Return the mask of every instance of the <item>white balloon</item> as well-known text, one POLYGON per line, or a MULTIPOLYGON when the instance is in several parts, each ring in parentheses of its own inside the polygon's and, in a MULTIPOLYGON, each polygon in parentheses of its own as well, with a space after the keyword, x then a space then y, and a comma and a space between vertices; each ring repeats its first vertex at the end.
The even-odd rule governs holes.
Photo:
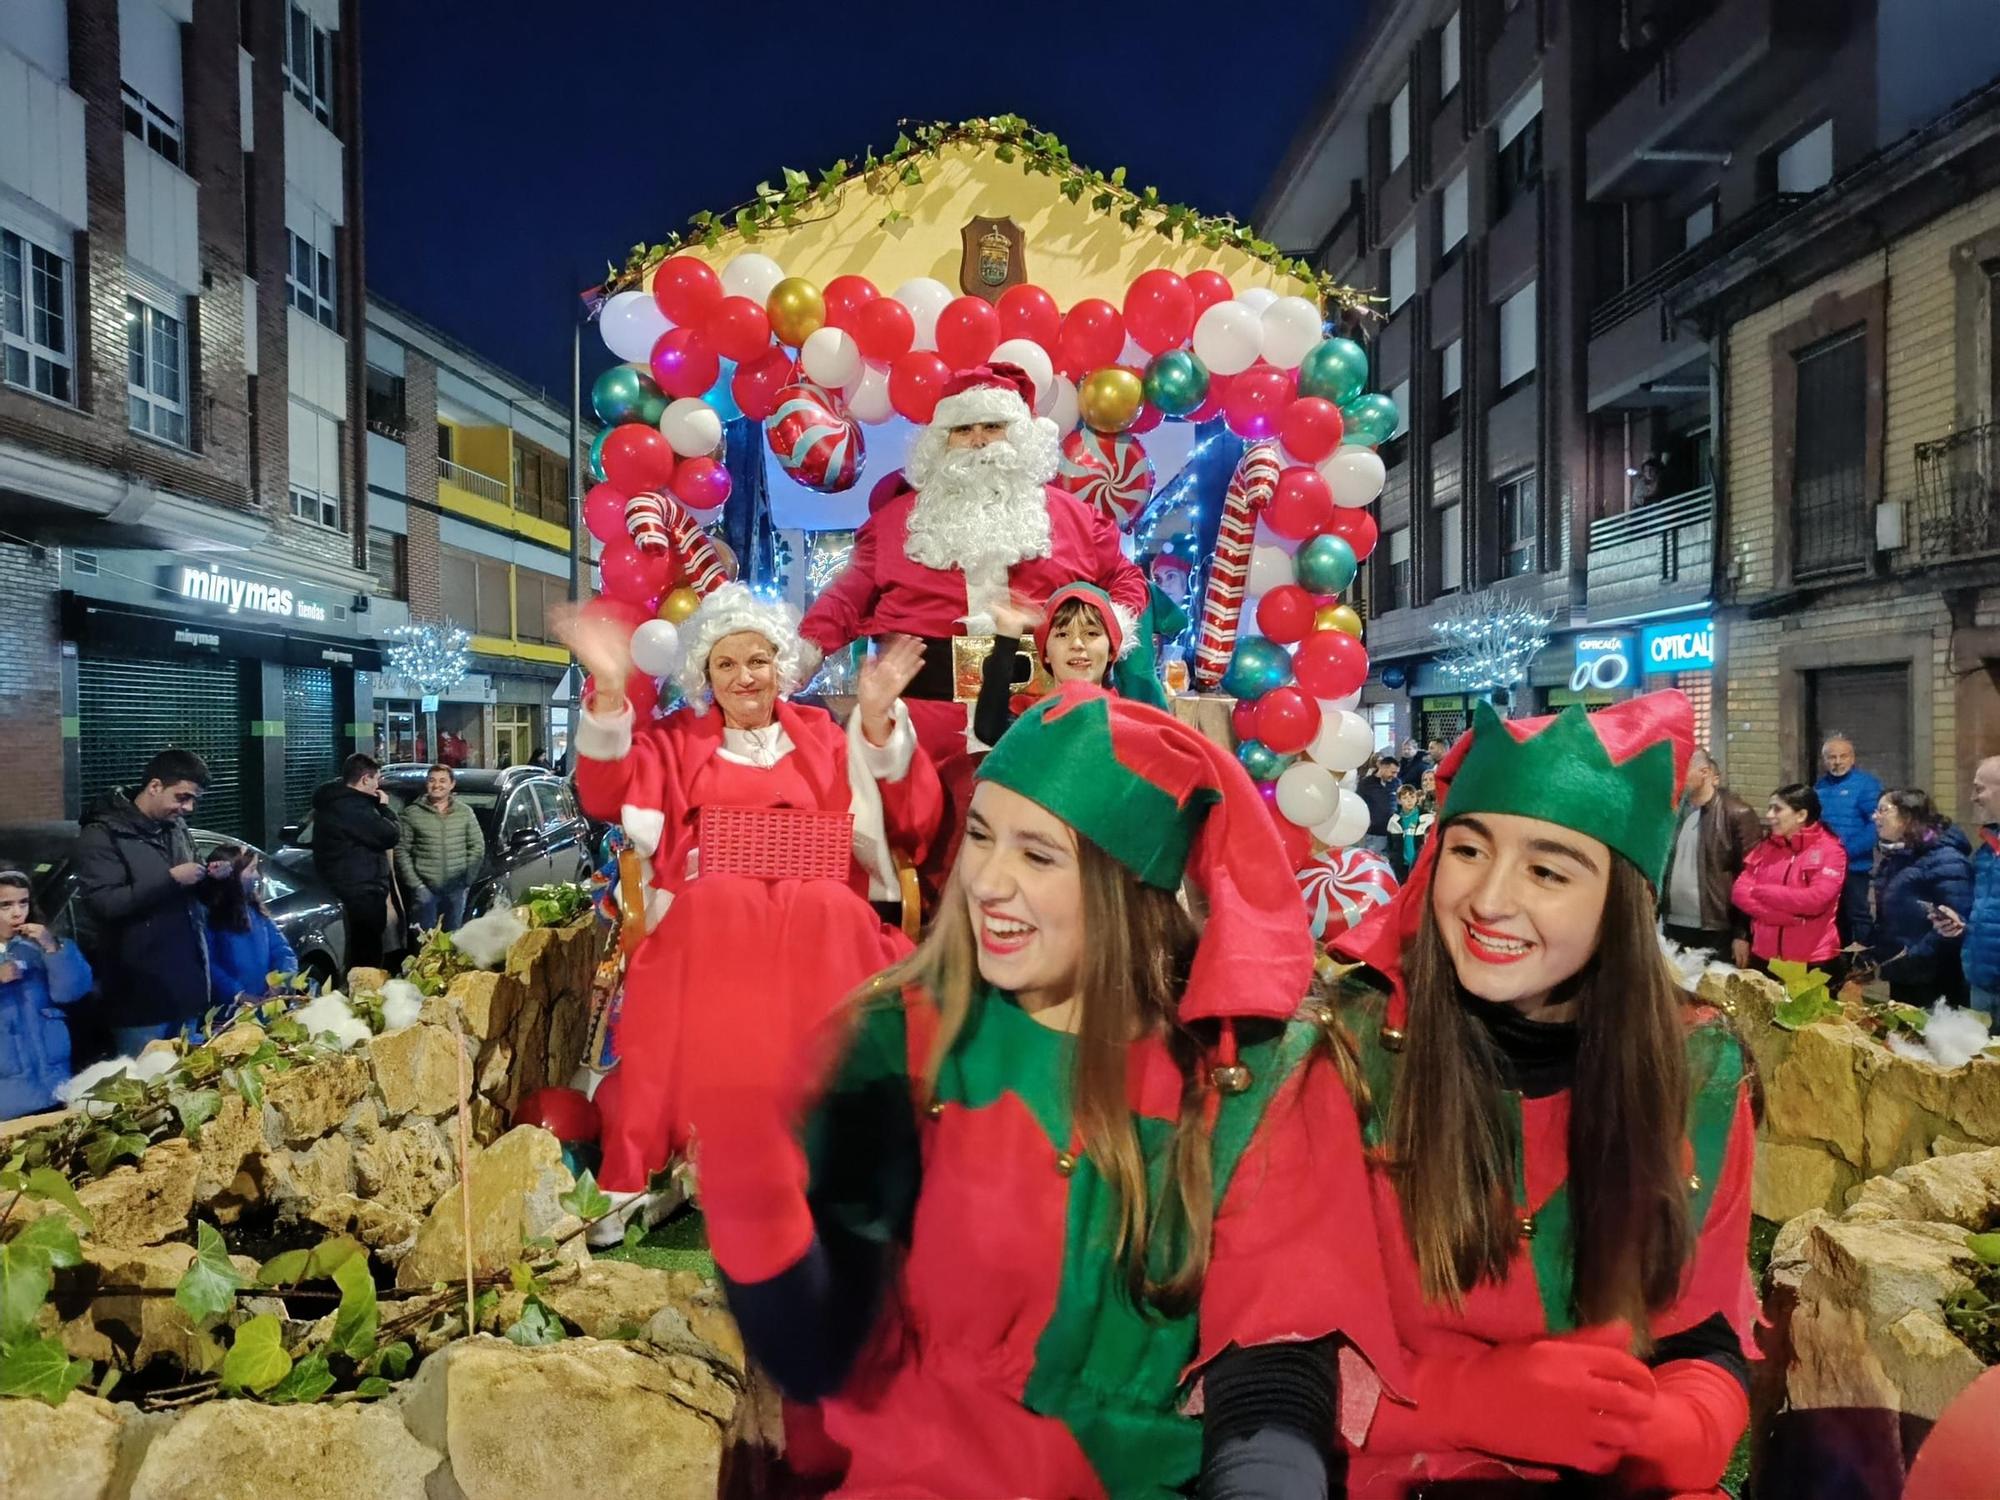
POLYGON ((699 397, 682 397, 670 403, 660 419, 659 427, 675 454, 682 457, 695 457, 711 454, 723 440, 722 418, 707 401, 699 397))
POLYGON ((859 346, 850 334, 838 328, 822 327, 808 336, 801 347, 800 365, 807 375, 820 384, 831 389, 843 388, 861 376, 862 358, 859 346))
POLYGON ((905 282, 895 290, 894 297, 911 312, 915 326, 914 350, 935 350, 935 327, 937 316, 953 299, 953 294, 942 282, 930 277, 918 277, 905 282))
POLYGON ((1346 847, 1358 843, 1366 834, 1370 819, 1368 804, 1356 793, 1341 786, 1338 790, 1337 806, 1331 816, 1314 826, 1311 831, 1314 837, 1331 848, 1346 847))
POLYGON ((662 619, 653 619, 644 622, 635 630, 630 643, 630 655, 634 666, 647 675, 658 678, 669 676, 678 669, 681 658, 681 645, 677 629, 672 622, 662 619))
POLYGON ((874 425, 886 421, 894 414, 888 387, 889 373, 887 367, 864 362, 860 376, 845 388, 843 394, 850 414, 863 423, 874 425))
POLYGON ((1341 507, 1358 508, 1371 504, 1380 494, 1386 481, 1386 468, 1378 453, 1363 445, 1344 445, 1320 463, 1319 472, 1327 480, 1334 502, 1341 507))
POLYGON ((1226 301, 1214 304, 1205 309, 1196 323, 1193 335, 1193 347, 1197 356, 1214 374, 1234 375, 1250 367, 1262 350, 1262 329, 1259 315, 1238 302, 1226 301))
POLYGON ((1301 760, 1286 768, 1277 779, 1275 799, 1278 810, 1287 820, 1301 827, 1314 828, 1332 818, 1341 806, 1342 791, 1330 772, 1322 766, 1301 760))
POLYGON ((1044 409, 1053 399, 1055 371, 1048 355, 1039 344, 1025 337, 1005 340, 994 349, 989 358, 989 363, 1013 363, 1028 375, 1037 395, 1035 405, 1038 416, 1047 414, 1044 409))
MULTIPOLYGON (((1268 545, 1253 545, 1245 586, 1246 595, 1260 596, 1272 588, 1295 582, 1295 571, 1292 557, 1280 547, 1268 545)), ((1246 599, 1245 618, 1252 616, 1246 599)))
POLYGON ((1286 296, 1275 299, 1261 314, 1262 344, 1263 358, 1280 369, 1292 369, 1322 340, 1323 332, 1319 310, 1311 301, 1299 296, 1286 296))
POLYGON ((1059 433, 1067 434, 1076 427, 1079 416, 1078 395, 1076 385, 1066 376, 1058 374, 1055 378, 1053 398, 1049 410, 1044 414, 1055 423, 1059 433))
POLYGON ((1357 710, 1363 693, 1358 689, 1351 693, 1335 699, 1318 700, 1324 712, 1343 712, 1357 710))
POLYGON ((1236 294, 1233 300, 1261 316, 1264 311, 1279 300, 1279 294, 1272 289, 1265 287, 1252 287, 1236 294))
POLYGON ((784 277, 784 271, 772 258, 756 252, 744 252, 734 257, 723 269, 720 278, 725 295, 744 295, 761 306, 767 302, 772 290, 784 277))
POLYGON ((627 291, 616 294, 605 302, 599 317, 600 332, 608 348, 620 359, 646 365, 656 342, 672 326, 649 292, 627 291))
POLYGON ((1356 768, 1373 753, 1373 734, 1368 721, 1357 713, 1330 708, 1323 704, 1320 730, 1304 753, 1311 761, 1331 770, 1345 772, 1356 768))

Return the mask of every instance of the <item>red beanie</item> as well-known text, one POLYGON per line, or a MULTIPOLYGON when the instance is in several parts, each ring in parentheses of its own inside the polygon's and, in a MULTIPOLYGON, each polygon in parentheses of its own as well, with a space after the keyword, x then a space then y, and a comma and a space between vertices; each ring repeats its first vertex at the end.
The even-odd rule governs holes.
POLYGON ((1069 600, 1078 600, 1094 609, 1100 618, 1109 643, 1109 661, 1116 662, 1123 650, 1123 632, 1108 593, 1098 586, 1086 582, 1078 581, 1063 585, 1050 596, 1033 636, 1038 657, 1046 659, 1049 639, 1058 609, 1069 600))

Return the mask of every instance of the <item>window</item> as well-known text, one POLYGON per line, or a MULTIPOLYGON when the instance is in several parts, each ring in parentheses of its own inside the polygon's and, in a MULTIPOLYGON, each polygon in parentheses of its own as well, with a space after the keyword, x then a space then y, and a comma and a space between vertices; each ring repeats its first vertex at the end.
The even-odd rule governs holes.
POLYGON ((568 482, 567 467, 559 457, 538 447, 517 441, 513 450, 514 476, 514 503, 517 511, 565 527, 568 521, 568 482))
POLYGON ((1775 187, 1780 193, 1811 193, 1827 185, 1833 176, 1833 133, 1831 119, 1821 123, 1778 153, 1775 162, 1775 187))
POLYGON ((1392 610, 1406 608, 1414 602, 1411 585, 1412 561, 1410 528, 1402 527, 1390 531, 1387 538, 1388 580, 1388 608, 1392 610))
POLYGON ((1385 465, 1392 467, 1407 458, 1409 425, 1409 407, 1412 382, 1406 377, 1394 386, 1389 395, 1398 412, 1397 424, 1390 436, 1380 447, 1379 451, 1385 465))
POLYGON ((1712 235, 1715 227, 1716 205, 1714 200, 1710 199, 1697 206, 1683 218, 1683 248, 1692 248, 1712 235))
POLYGON ((0 350, 4 351, 5 383, 68 403, 74 403, 74 355, 70 338, 72 289, 70 261, 11 230, 0 230, 0 350))
POLYGON ((340 422, 295 398, 288 403, 290 508, 295 517, 311 524, 338 530, 342 525, 340 462, 340 422))
POLYGON ((182 447, 189 447, 187 344, 183 319, 135 296, 127 297, 128 367, 128 418, 131 429, 182 447))
MULTIPOLYGON (((496 758, 496 766, 503 767, 529 764, 534 752, 535 718, 536 710, 529 704, 495 704, 493 711, 496 758)), ((508 818, 513 820, 516 807, 526 802, 530 810, 524 816, 530 819, 522 825, 543 830, 548 820, 548 809, 542 796, 543 788, 531 783, 521 788, 509 805, 508 818)))
POLYGON ((1439 81, 1438 96, 1441 101, 1449 96, 1459 85, 1461 74, 1461 27, 1459 14, 1455 9, 1439 31, 1439 81))
POLYGON ((1499 309, 1499 379, 1503 391, 1535 372, 1537 361, 1537 283, 1532 281, 1502 302, 1499 309))
POLYGON ((382 598, 407 599, 407 538, 384 528, 370 526, 367 532, 367 570, 373 578, 382 598))
POLYGON ((1458 247, 1466 240, 1469 218, 1469 190, 1467 172, 1463 169, 1445 186, 1441 201, 1441 246, 1443 258, 1448 261, 1454 257, 1458 247))
POLYGON ((336 280, 331 250, 331 228, 327 225, 326 248, 321 248, 290 227, 287 231, 290 249, 287 282, 292 305, 330 329, 337 327, 336 280))
POLYGON ((1459 501, 1453 500, 1436 508, 1440 552, 1439 565, 1440 594, 1454 592, 1463 586, 1462 508, 1459 501))
POLYGON ((365 418, 368 431, 399 442, 405 439, 406 414, 406 378, 370 365, 366 369, 365 398, 365 418))
POLYGON ((1792 509, 1793 566, 1796 577, 1865 564, 1873 546, 1873 521, 1865 490, 1866 427, 1866 341, 1864 328, 1856 326, 1796 353, 1797 384, 1792 509))
POLYGON ((1463 348, 1461 339, 1454 339, 1437 353, 1440 401, 1439 410, 1441 431, 1449 432, 1456 429, 1462 399, 1463 379, 1463 348))
POLYGON ((514 637, 523 642, 548 643, 551 639, 547 624, 550 608, 567 600, 567 581, 528 567, 521 567, 516 570, 515 585, 516 614, 514 637))
POLYGON ((1542 124, 1541 117, 1541 87, 1539 79, 1521 99, 1500 117, 1497 134, 1497 211, 1503 218, 1519 199, 1537 184, 1541 171, 1542 124))
POLYGON ((450 463, 455 461, 454 435, 452 427, 440 421, 437 425, 437 449, 440 462, 450 463))
POLYGON ((126 85, 121 87, 126 132, 145 143, 148 147, 176 166, 183 166, 181 133, 178 122, 126 85))
POLYGON ((1407 159, 1410 152, 1410 136, 1411 96, 1409 87, 1406 83, 1395 95, 1389 107, 1389 169, 1393 174, 1407 159))
POLYGON ((1501 577, 1515 577, 1535 572, 1539 565, 1537 529, 1537 482, 1532 471, 1501 481, 1497 493, 1498 500, 1501 577))
POLYGON ((183 69, 180 25, 157 0, 118 0, 121 89, 125 131, 178 167, 184 163, 181 121, 183 117, 183 69))
POLYGON ((336 530, 341 529, 341 511, 338 495, 327 495, 292 484, 289 489, 291 513, 297 518, 312 524, 336 530))
POLYGON ((510 640, 514 634, 510 574, 511 566, 503 561, 481 557, 477 563, 477 596, 472 628, 479 634, 510 640))
POLYGON ((441 549, 440 591, 442 608, 446 617, 464 626, 476 620, 478 575, 476 558, 471 554, 446 547, 441 549))
POLYGON ((284 60, 285 77, 294 96, 324 124, 331 126, 333 122, 332 46, 329 33, 315 24, 302 6, 294 2, 290 5, 284 60))
POLYGON ((1391 315, 1414 295, 1416 276, 1416 238, 1414 228, 1406 231, 1391 245, 1389 263, 1389 304, 1391 315))
MULTIPOLYGON (((518 836, 538 832, 541 814, 532 785, 519 787, 508 801, 499 823, 499 837, 504 846, 518 836)), ((497 763, 502 768, 519 763, 511 753, 521 738, 530 727, 522 722, 520 716, 531 714, 532 710, 526 705, 496 704, 494 710, 497 763)))

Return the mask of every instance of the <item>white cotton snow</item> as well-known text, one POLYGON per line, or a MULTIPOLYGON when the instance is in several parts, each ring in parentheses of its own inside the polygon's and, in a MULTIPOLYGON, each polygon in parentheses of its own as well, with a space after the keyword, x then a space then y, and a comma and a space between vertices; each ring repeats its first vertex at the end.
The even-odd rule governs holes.
POLYGON ((338 1050, 345 1051, 368 1040, 372 1034, 366 1022, 355 1015, 343 994, 336 990, 324 992, 292 1013, 291 1018, 303 1024, 309 1036, 317 1040, 330 1038, 338 1050))
POLYGON ((385 983, 381 991, 385 1032, 399 1030, 417 1022, 425 1000, 414 983, 401 979, 393 979, 385 983))
POLYGON ((1893 1052, 1902 1057, 1931 1064, 1945 1070, 1957 1069, 1980 1054, 1992 1040, 1984 1018, 1976 1012, 1952 1006, 1940 999, 1929 1011, 1921 1041, 1896 1033, 1888 1037, 1886 1043, 1893 1052))
POLYGON ((1685 947, 1669 939, 1662 933, 1659 938, 1660 946, 1683 989, 1694 992, 1705 973, 1714 972, 1726 974, 1734 971, 1732 965, 1725 959, 1706 949, 1685 947))
MULTIPOLYGON (((137 1057, 122 1056, 90 1065, 56 1088, 55 1095, 58 1101, 67 1106, 76 1102, 104 1080, 123 1074, 142 1082, 148 1082, 170 1071, 179 1061, 178 1052, 162 1047, 147 1050, 137 1057)), ((87 1113, 98 1116, 110 1113, 116 1106, 85 1100, 82 1106, 87 1113)))
POLYGON ((450 936, 459 952, 480 968, 490 969, 500 966, 515 941, 526 934, 528 929, 509 907, 500 907, 466 923, 450 936))

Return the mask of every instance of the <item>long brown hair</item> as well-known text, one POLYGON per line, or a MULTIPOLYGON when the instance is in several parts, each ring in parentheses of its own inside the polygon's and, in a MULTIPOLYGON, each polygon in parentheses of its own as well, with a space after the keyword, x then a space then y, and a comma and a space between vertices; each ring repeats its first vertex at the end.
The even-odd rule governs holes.
MULTIPOLYGON (((1577 1001, 1578 1053, 1570 1108, 1568 1176, 1576 1316, 1585 1324, 1627 1318, 1644 1341, 1645 1315, 1673 1301, 1692 1245, 1682 1154, 1690 1085, 1685 1048, 1685 999, 1656 942, 1654 891, 1634 865, 1614 854, 1595 955, 1556 996, 1577 1001)), ((1490 1003, 1464 993, 1427 898, 1406 968, 1409 1008, 1402 1064, 1387 1119, 1391 1169, 1426 1298, 1457 1306, 1476 1282, 1503 1280, 1519 1243, 1518 1152, 1495 1046, 1470 1007, 1490 1003)))

